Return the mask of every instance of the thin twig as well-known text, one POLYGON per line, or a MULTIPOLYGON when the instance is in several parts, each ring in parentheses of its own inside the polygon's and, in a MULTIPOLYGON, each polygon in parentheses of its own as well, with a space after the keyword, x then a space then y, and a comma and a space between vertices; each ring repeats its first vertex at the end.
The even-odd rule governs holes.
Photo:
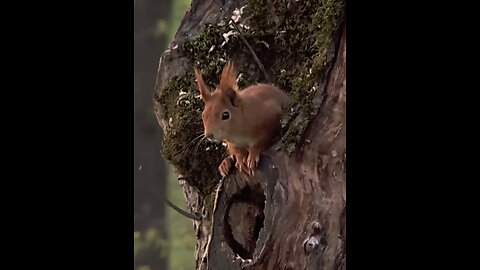
POLYGON ((200 217, 196 215, 185 211, 175 205, 171 202, 165 197, 160 194, 156 189, 152 189, 152 190, 157 197, 161 200, 163 201, 174 210, 180 214, 188 218, 193 219, 199 221, 201 221, 201 217, 200 217))
POLYGON ((165 203, 180 214, 184 216, 195 220, 200 221, 201 219, 200 217, 191 213, 189 213, 181 209, 175 205, 167 199, 165 199, 165 203))
POLYGON ((266 72, 264 67, 263 65, 257 56, 253 49, 244 37, 241 32, 234 20, 230 20, 238 32, 241 38, 246 45, 253 56, 259 67, 263 73, 266 80, 270 83, 272 83, 272 81, 270 79, 270 78, 266 72))

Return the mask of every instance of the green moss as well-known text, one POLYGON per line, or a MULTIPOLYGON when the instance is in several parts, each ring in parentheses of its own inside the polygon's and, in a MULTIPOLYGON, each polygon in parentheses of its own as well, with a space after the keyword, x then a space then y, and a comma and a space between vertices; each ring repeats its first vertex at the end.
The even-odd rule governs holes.
POLYGON ((345 4, 344 0, 300 1, 295 4, 293 1, 285 0, 264 1, 260 0, 249 0, 244 14, 249 17, 249 24, 259 35, 272 36, 273 42, 270 47, 272 54, 266 56, 276 60, 268 66, 273 70, 276 83, 289 94, 291 101, 291 116, 295 115, 302 120, 290 125, 286 133, 282 138, 282 146, 290 153, 294 151, 298 142, 300 141, 309 121, 315 116, 318 109, 312 102, 319 89, 315 87, 321 77, 325 75, 325 69, 334 55, 334 42, 332 38, 342 21, 345 4))
POLYGON ((172 163, 179 171, 182 175, 186 176, 191 185, 198 187, 201 193, 205 194, 213 191, 214 183, 209 180, 221 177, 217 169, 225 153, 225 151, 221 145, 202 140, 203 128, 201 117, 201 111, 203 107, 203 103, 198 96, 198 91, 196 88, 193 74, 190 73, 181 77, 173 77, 165 87, 159 96, 155 96, 161 107, 163 113, 162 117, 169 120, 169 129, 165 132, 164 137, 162 150, 164 157, 172 163))
MULTIPOLYGON (((188 57, 197 69, 201 71, 204 80, 206 84, 213 88, 219 83, 219 76, 227 61, 245 62, 252 57, 247 52, 245 45, 238 36, 230 36, 228 41, 223 47, 222 44, 225 40, 223 34, 227 33, 232 30, 227 24, 221 26, 208 24, 199 36, 194 39, 186 41, 181 47, 183 54, 188 57)), ((251 78, 250 74, 241 70, 242 75, 238 83, 240 87, 245 87, 254 83, 254 78, 251 78)), ((246 36, 248 42, 256 43, 252 36, 246 36)))
POLYGON ((209 215, 213 214, 213 212, 215 200, 216 193, 214 192, 208 193, 210 194, 205 195, 203 199, 205 208, 209 215))
MULTIPOLYGON (((242 34, 254 50, 275 83, 290 96, 292 110, 288 112, 289 116, 300 120, 290 123, 282 139, 282 147, 290 153, 294 151, 309 122, 316 114, 319 104, 313 103, 313 97, 318 95, 317 85, 333 57, 334 45, 332 38, 343 19, 345 0, 302 1, 296 2, 288 0, 248 0, 242 16, 246 21, 247 29, 242 29, 242 34)), ((198 91, 195 84, 192 66, 191 71, 180 77, 171 78, 156 98, 160 105, 165 118, 170 120, 170 128, 164 136, 163 155, 189 180, 192 185, 196 186, 205 197, 206 209, 213 210, 214 188, 215 182, 207 182, 213 179, 221 179, 217 168, 225 154, 225 149, 220 145, 204 141, 197 149, 195 143, 191 143, 203 130, 201 115, 203 103, 198 97, 198 91), (180 92, 183 93, 179 103, 180 92)), ((228 42, 221 46, 225 39, 222 35, 232 30, 228 25, 211 24, 205 26, 198 36, 181 44, 180 49, 195 67, 200 70, 207 85, 214 87, 218 82, 218 76, 227 61, 234 60, 242 75, 238 85, 242 88, 265 80, 244 43, 237 35, 230 36, 228 42)))

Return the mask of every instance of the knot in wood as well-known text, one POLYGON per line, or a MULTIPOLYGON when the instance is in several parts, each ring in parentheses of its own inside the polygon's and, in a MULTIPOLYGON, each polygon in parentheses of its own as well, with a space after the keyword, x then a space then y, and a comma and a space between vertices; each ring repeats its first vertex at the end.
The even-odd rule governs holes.
POLYGON ((315 249, 316 251, 320 245, 320 236, 316 235, 318 236, 312 236, 306 239, 303 244, 305 253, 308 254, 312 253, 315 249))

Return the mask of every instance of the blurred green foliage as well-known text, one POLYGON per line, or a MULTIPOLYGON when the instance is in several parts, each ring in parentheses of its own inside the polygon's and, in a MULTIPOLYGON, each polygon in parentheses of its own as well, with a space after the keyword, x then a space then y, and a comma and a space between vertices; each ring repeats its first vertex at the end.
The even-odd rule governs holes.
MULTIPOLYGON (((138 232, 134 232, 134 257, 137 258, 138 254, 154 250, 158 252, 159 256, 168 256, 168 270, 191 270, 195 268, 195 262, 194 251, 196 242, 193 227, 192 220, 189 219, 179 214, 169 207, 165 205, 166 208, 167 230, 168 239, 162 239, 156 229, 152 228, 142 233, 138 232)), ((164 36, 168 37, 167 38, 169 44, 172 40, 179 26, 185 12, 190 4, 190 0, 172 0, 170 16, 169 20, 158 20, 154 34, 157 38, 164 36)), ((167 187, 166 195, 170 201, 181 208, 185 209, 185 199, 181 188, 172 169, 168 166, 167 187)), ((136 270, 150 270, 150 266, 139 266, 136 270)))
MULTIPOLYGON (((195 263, 194 250, 196 241, 194 234, 192 220, 185 217, 168 207, 166 207, 167 231, 168 239, 163 239, 159 236, 159 232, 154 228, 149 228, 145 233, 134 232, 134 257, 136 258, 139 253, 144 253, 154 251, 158 252, 159 256, 168 257, 168 270, 190 270, 194 269, 195 263)), ((173 172, 169 166, 167 190, 168 199, 176 205, 185 209, 185 201, 183 193, 173 172)), ((135 270, 145 270, 150 269, 148 266, 140 266, 135 270)))
POLYGON ((165 35, 167 35, 169 33, 168 22, 165 20, 161 19, 157 21, 156 27, 155 36, 158 37, 165 35))
POLYGON ((163 257, 167 256, 167 252, 169 244, 167 240, 160 237, 158 230, 154 228, 150 228, 145 232, 143 234, 139 232, 134 232, 134 256, 136 257, 140 252, 150 251, 154 250, 159 252, 159 257, 163 257))
POLYGON ((170 15, 170 20, 168 30, 169 43, 172 40, 177 30, 186 11, 190 5, 191 0, 173 0, 172 3, 172 9, 170 15))
MULTIPOLYGON (((168 269, 173 270, 193 270, 195 265, 194 249, 196 241, 194 233, 192 220, 185 217, 176 212, 167 206, 167 212, 169 244, 168 269)), ((169 170, 168 196, 169 200, 181 208, 185 209, 185 199, 183 193, 173 172, 169 170)))
POLYGON ((172 40, 177 30, 186 11, 190 4, 190 0, 172 0, 170 16, 169 20, 159 19, 156 26, 155 33, 155 37, 166 36, 169 43, 172 40))

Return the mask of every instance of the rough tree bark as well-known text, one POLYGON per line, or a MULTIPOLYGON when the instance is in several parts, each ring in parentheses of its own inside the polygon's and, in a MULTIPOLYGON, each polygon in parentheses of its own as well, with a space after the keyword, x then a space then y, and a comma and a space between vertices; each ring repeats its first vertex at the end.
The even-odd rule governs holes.
MULTIPOLYGON (((243 34, 257 52, 262 48, 267 50, 257 56, 265 65, 268 77, 272 77, 292 98, 291 111, 285 113, 283 138, 262 154, 258 170, 254 177, 246 177, 233 173, 221 180, 212 170, 212 174, 193 172, 182 163, 186 158, 198 159, 196 152, 192 152, 178 160, 175 154, 164 153, 179 172, 179 179, 185 193, 187 208, 193 213, 202 215, 202 221, 194 221, 194 227, 197 233, 196 260, 197 269, 345 269, 346 248, 345 235, 345 170, 346 148, 345 139, 346 69, 346 43, 343 1, 319 1, 277 0, 265 1, 258 6, 259 1, 194 1, 184 18, 174 40, 162 57, 159 67, 154 105, 159 123, 167 136, 174 138, 187 138, 188 142, 173 147, 171 141, 164 141, 164 148, 184 151, 192 145, 190 141, 199 130, 187 130, 175 129, 180 123, 189 122, 189 118, 183 118, 182 96, 196 91, 191 74, 194 64, 210 71, 211 76, 216 76, 222 66, 202 66, 201 61, 210 60, 215 63, 215 56, 199 57, 200 50, 193 49, 195 56, 191 56, 186 45, 189 41, 203 38, 214 30, 205 25, 213 24, 220 27, 220 39, 216 39, 201 48, 210 52, 228 45, 234 49, 222 52, 226 58, 236 57, 236 68, 248 77, 246 84, 265 79, 248 49, 242 45, 242 39, 229 43, 229 39, 242 35, 233 30, 224 31, 231 18, 244 28, 243 34), (297 30, 291 23, 302 24, 302 18, 311 20, 305 24, 312 34, 320 33, 311 39, 307 36, 300 36, 300 40, 314 40, 306 45, 305 54, 295 54, 295 50, 302 50, 303 43, 294 44, 282 43, 282 32, 293 36, 297 30), (291 77, 286 79, 278 74, 289 73, 270 59, 276 55, 288 56, 281 60, 292 67, 291 77), (266 31, 252 22, 252 18, 261 19, 261 12, 268 12, 266 24, 272 23, 266 31), (182 110, 177 123, 171 109, 182 110), (166 100, 172 97, 167 91, 173 91, 174 105, 168 105, 166 100), (244 19, 240 18, 245 5, 250 9, 244 19), (313 83, 298 83, 299 79, 313 78, 313 83), (317 28, 330 26, 329 31, 315 32, 317 28), (177 137, 179 132, 193 133, 186 137, 177 137), (178 77, 183 78, 185 84, 179 84, 178 77), (302 14, 297 19, 294 14, 302 14), (314 51, 308 46, 316 46, 314 51), (300 99, 307 95, 308 100, 300 99)), ((198 111, 200 106, 193 97, 187 104, 195 103, 190 109, 195 112, 191 119, 199 121, 198 111)), ((202 151, 206 152, 205 160, 214 155, 208 151, 214 145, 206 144, 202 151)), ((214 162, 199 160, 209 166, 220 160, 213 157, 214 162)), ((291 42, 297 42, 289 37, 284 39, 291 42)))

